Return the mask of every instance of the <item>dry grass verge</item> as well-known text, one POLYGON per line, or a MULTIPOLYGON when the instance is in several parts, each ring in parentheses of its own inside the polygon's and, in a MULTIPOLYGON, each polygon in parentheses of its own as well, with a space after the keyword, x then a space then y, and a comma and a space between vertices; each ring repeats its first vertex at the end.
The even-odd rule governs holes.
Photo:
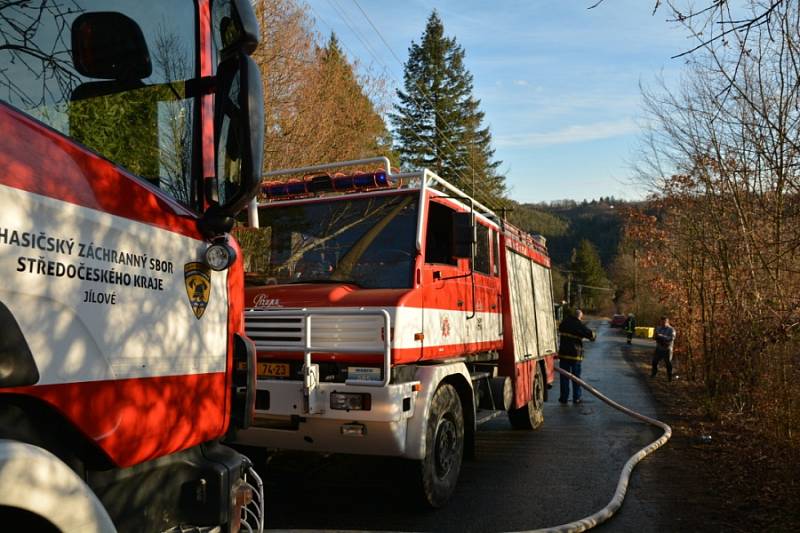
POLYGON ((800 452, 765 438, 759 431, 759 420, 731 415, 711 418, 704 407, 704 390, 698 385, 683 379, 676 364, 677 379, 667 382, 663 369, 657 378, 650 379, 650 350, 635 348, 631 350, 623 348, 623 355, 648 383, 659 410, 660 419, 672 426, 673 436, 669 443, 652 458, 668 500, 674 505, 673 515, 683 531, 759 531, 782 532, 797 531, 800 514, 800 452))

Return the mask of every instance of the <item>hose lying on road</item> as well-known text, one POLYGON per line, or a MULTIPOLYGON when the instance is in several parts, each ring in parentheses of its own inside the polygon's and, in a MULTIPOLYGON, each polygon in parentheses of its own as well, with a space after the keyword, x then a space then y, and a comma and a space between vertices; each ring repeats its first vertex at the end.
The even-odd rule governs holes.
POLYGON ((622 505, 627 489, 631 472, 637 463, 667 442, 671 436, 672 432, 671 427, 660 421, 648 417, 636 412, 617 403, 605 396, 592 386, 570 373, 556 366, 555 370, 584 387, 595 396, 610 406, 627 414, 632 417, 662 429, 664 432, 662 436, 630 457, 623 467, 614 495, 608 504, 600 510, 589 516, 573 522, 537 530, 533 533, 569 533, 585 531, 594 527, 611 518, 622 505))

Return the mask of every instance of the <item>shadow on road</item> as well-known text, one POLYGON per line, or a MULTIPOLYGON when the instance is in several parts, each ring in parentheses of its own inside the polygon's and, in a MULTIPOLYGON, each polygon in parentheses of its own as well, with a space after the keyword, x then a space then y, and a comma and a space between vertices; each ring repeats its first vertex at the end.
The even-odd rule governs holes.
MULTIPOLYGON (((447 508, 428 512, 416 504, 415 487, 407 480, 416 463, 397 459, 336 455, 325 456, 296 453, 275 453, 262 468, 267 485, 269 526, 273 528, 398 530, 407 531, 519 531, 556 525, 582 518, 605 506, 613 495, 621 468, 630 455, 659 436, 660 432, 609 407, 585 392, 583 405, 557 403, 558 377, 545 407, 545 424, 539 431, 513 431, 505 417, 498 418, 481 427, 477 436, 477 460, 464 462, 457 490, 447 508)), ((631 360, 645 355, 649 343, 637 338, 632 346, 625 343, 626 338, 597 320, 589 324, 598 330, 598 341, 588 344, 583 377, 611 398, 646 415, 657 415, 648 387, 631 360)), ((648 457, 634 471, 626 501, 618 515, 601 528, 605 531, 680 531, 670 499, 661 491, 659 477, 669 473, 655 468, 648 457)))

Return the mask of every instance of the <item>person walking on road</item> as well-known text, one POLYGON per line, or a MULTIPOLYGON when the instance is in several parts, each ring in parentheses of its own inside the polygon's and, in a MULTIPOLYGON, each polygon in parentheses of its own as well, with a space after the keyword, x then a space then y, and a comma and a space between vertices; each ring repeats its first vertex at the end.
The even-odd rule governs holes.
POLYGON ((627 335, 627 344, 631 344, 633 335, 635 331, 636 325, 635 315, 633 313, 629 313, 624 325, 624 329, 627 335))
MULTIPOLYGON (((581 377, 581 365, 584 357, 583 350, 583 339, 595 340, 595 333, 581 322, 584 313, 577 308, 574 313, 566 317, 559 326, 560 341, 559 352, 559 366, 577 377, 581 377)), ((564 375, 560 375, 560 391, 559 402, 563 404, 567 403, 569 396, 569 385, 571 380, 564 375)), ((573 383, 572 396, 573 404, 581 404, 582 389, 579 384, 573 383)))
POLYGON ((676 331, 670 324, 668 316, 661 316, 661 325, 655 329, 655 336, 656 346, 652 361, 652 365, 651 378, 657 375, 659 362, 663 359, 666 366, 668 381, 672 380, 673 367, 672 366, 673 348, 676 331))

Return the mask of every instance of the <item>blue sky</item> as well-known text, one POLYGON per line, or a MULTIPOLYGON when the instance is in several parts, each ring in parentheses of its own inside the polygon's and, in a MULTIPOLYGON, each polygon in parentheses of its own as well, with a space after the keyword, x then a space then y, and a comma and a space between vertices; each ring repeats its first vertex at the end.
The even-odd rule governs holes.
POLYGON ((401 2, 380 0, 307 0, 318 31, 325 37, 334 30, 348 55, 373 71, 383 72, 395 87, 402 83, 402 67, 393 54, 405 63, 411 40, 419 42, 428 16, 435 7, 441 15, 447 36, 455 37, 466 53, 466 65, 474 77, 474 90, 493 134, 494 146, 513 199, 524 203, 570 198, 578 200, 610 196, 628 199, 640 198, 644 193, 629 184, 643 117, 639 83, 652 87, 660 75, 671 85, 678 79, 683 61, 670 58, 690 45, 685 33, 666 22, 666 11, 651 15, 654 0, 607 0, 595 9, 587 10, 594 0, 405 0, 401 2), (384 44, 358 6, 380 30, 389 46, 384 44))

